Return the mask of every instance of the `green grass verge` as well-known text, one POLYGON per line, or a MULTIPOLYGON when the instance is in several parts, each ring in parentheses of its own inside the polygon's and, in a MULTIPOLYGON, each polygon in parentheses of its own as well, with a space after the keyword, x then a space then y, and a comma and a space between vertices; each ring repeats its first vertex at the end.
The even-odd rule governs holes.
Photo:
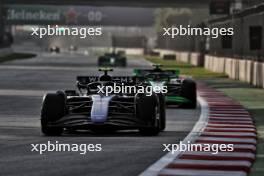
POLYGON ((0 57, 0 63, 13 60, 24 59, 28 59, 36 56, 36 54, 24 53, 12 53, 12 54, 2 57, 0 57))
POLYGON ((229 79, 223 74, 219 74, 208 71, 203 68, 199 67, 195 67, 185 63, 178 63, 174 61, 165 61, 157 57, 146 57, 146 59, 154 63, 162 64, 165 68, 172 69, 180 69, 181 74, 191 75, 199 81, 204 82, 213 87, 223 92, 235 100, 239 102, 249 111, 255 122, 258 134, 258 140, 256 160, 253 165, 250 176, 264 176, 264 89, 256 88, 246 83, 234 80, 229 79))
POLYGON ((226 77, 226 75, 225 74, 217 73, 212 72, 207 70, 202 67, 196 67, 189 64, 177 62, 169 60, 164 60, 159 57, 147 56, 146 55, 145 59, 153 63, 158 64, 162 64, 165 70, 166 69, 179 69, 181 74, 183 75, 187 75, 191 76, 195 78, 202 78, 219 77, 226 77))

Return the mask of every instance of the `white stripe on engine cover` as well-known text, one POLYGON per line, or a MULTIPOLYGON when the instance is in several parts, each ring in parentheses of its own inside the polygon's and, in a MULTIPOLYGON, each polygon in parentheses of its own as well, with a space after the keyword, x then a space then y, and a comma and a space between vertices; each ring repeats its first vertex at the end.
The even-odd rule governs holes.
POLYGON ((108 116, 108 109, 110 100, 114 97, 112 96, 106 96, 96 95, 92 95, 92 100, 93 102, 91 112, 91 121, 97 123, 102 123, 106 121, 108 116))

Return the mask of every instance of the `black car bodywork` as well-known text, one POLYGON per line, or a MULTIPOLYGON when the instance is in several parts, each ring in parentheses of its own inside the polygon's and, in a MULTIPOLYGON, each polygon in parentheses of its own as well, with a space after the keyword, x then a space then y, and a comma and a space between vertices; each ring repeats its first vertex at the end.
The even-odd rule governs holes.
POLYGON ((49 48, 49 51, 53 53, 60 53, 60 48, 57 46, 53 46, 49 48))

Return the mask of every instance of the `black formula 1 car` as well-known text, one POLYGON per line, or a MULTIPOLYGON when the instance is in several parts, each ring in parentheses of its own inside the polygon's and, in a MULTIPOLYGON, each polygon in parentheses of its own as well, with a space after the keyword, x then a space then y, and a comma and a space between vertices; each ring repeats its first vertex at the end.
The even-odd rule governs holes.
POLYGON ((60 53, 60 48, 57 46, 53 46, 49 48, 49 51, 53 53, 60 53))
POLYGON ((165 98, 163 94, 157 94, 153 93, 150 97, 143 93, 112 93, 107 95, 104 93, 98 91, 98 89, 106 88, 106 86, 125 85, 137 85, 139 81, 137 77, 111 76, 107 73, 112 69, 103 69, 104 73, 100 76, 77 76, 77 84, 78 90, 73 90, 59 91, 55 93, 49 93, 44 96, 41 112, 41 124, 42 132, 46 135, 59 135, 63 133, 64 129, 75 130, 82 129, 86 129, 97 132, 98 131, 117 130, 138 129, 142 135, 156 135, 165 129, 165 98))
POLYGON ((162 65, 158 64, 155 64, 153 69, 135 69, 134 72, 135 76, 140 76, 145 78, 145 81, 149 82, 152 86, 167 86, 166 100, 166 104, 171 105, 177 105, 182 108, 186 108, 195 109, 197 104, 197 100, 196 85, 195 81, 190 78, 184 78, 179 76, 180 72, 179 70, 165 70, 161 69, 162 65))
POLYGON ((120 53, 112 52, 114 53, 105 53, 102 57, 101 55, 98 59, 98 66, 103 66, 104 68, 104 66, 121 67, 126 67, 127 63, 127 59, 124 54, 120 53))

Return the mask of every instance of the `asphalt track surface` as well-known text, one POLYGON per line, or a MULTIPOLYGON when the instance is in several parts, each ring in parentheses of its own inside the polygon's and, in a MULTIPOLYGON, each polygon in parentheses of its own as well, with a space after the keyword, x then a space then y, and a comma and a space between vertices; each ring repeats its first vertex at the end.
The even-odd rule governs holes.
MULTIPOLYGON (((49 137, 43 136, 40 130, 39 114, 43 95, 47 92, 52 92, 56 90, 71 89, 75 89, 75 81, 76 75, 97 75, 96 56, 86 56, 79 54, 60 54, 40 53, 37 57, 32 59, 8 62, 0 65, 0 171, 0 175, 24 175, 28 176, 43 175, 76 175, 117 176, 121 175, 132 176, 137 175, 165 154, 162 144, 177 143, 185 137, 192 128, 198 119, 200 113, 200 109, 192 110, 186 110, 171 108, 167 108, 167 129, 158 136, 150 137, 142 137, 135 131, 124 131, 111 134, 96 134, 89 132, 67 133, 60 137, 49 137), (85 155, 81 155, 77 152, 48 152, 41 155, 35 152, 31 152, 31 144, 43 143, 47 143, 47 141, 72 144, 102 144, 102 151, 98 152, 89 152, 85 155)), ((149 63, 142 59, 130 58, 128 62, 128 68, 116 68, 112 75, 131 75, 133 67, 150 67, 149 63)))

